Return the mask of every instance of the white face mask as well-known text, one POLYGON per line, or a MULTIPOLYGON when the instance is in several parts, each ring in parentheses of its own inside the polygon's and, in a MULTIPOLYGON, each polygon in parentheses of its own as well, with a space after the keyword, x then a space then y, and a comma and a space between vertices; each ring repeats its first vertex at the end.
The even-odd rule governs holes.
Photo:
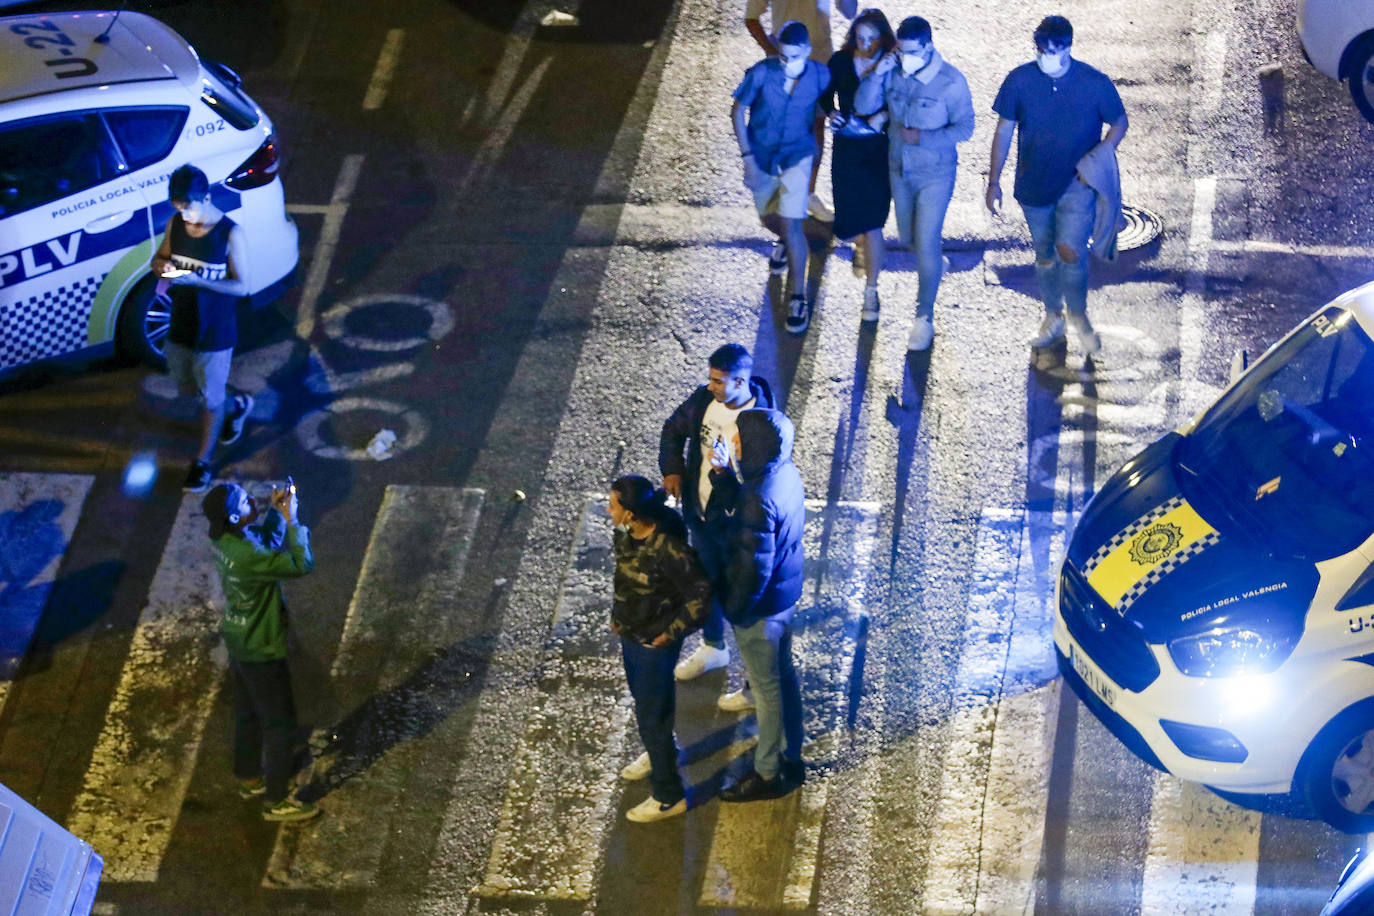
POLYGON ((931 57, 931 53, 929 50, 924 53, 902 52, 901 57, 901 64, 903 72, 909 76, 916 73, 929 64, 931 57))
POLYGON ((1060 73, 1067 65, 1069 54, 1068 50, 1050 53, 1038 53, 1036 57, 1037 66, 1048 75, 1060 73))
POLYGON ((799 77, 803 72, 805 68, 807 58, 801 57, 784 61, 784 70, 785 74, 788 78, 795 79, 799 77))

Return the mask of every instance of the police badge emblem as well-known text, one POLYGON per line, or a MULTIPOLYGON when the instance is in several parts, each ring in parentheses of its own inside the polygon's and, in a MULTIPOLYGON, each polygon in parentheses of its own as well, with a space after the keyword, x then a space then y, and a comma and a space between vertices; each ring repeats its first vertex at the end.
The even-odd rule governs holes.
POLYGON ((1174 552, 1183 539, 1183 531, 1178 525, 1166 522, 1152 525, 1141 532, 1131 541, 1129 552, 1133 561, 1142 566, 1153 566, 1174 552))

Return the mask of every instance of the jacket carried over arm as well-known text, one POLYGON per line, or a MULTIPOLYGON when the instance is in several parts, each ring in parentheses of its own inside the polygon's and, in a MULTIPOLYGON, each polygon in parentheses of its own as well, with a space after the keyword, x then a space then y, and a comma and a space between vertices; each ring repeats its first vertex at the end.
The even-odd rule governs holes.
POLYGON ((308 528, 297 524, 287 525, 280 513, 273 509, 266 513, 261 524, 244 529, 242 537, 230 532, 212 541, 226 603, 221 630, 230 658, 235 661, 254 662, 272 661, 286 657, 287 615, 281 589, 281 580, 307 575, 314 567, 308 528))
POLYGON ((711 606, 709 581, 695 553, 682 538, 658 528, 645 540, 637 540, 624 531, 615 531, 614 543, 616 561, 612 618, 622 633, 644 644, 649 644, 663 634, 673 641, 679 640, 701 626, 711 606))

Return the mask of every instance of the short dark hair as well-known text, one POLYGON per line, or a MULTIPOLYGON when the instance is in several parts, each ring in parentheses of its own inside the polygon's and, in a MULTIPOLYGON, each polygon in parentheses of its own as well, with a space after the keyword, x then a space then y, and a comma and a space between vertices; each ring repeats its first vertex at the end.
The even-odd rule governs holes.
POLYGON ((709 358, 709 368, 727 372, 746 371, 752 370, 753 362, 751 354, 743 345, 736 343, 728 343, 716 349, 709 358))
POLYGON ((685 525, 679 512, 666 504, 667 494, 663 488, 656 487, 647 479, 639 475, 625 475, 618 478, 612 483, 611 490, 615 493, 622 508, 629 512, 632 517, 642 522, 653 523, 670 535, 685 541, 688 537, 685 525))
POLYGON ((912 40, 930 42, 932 35, 932 30, 930 24, 925 18, 918 16, 909 16, 901 21, 896 32, 897 41, 912 40))
POLYGON ((185 202, 204 199, 209 193, 209 185, 208 178, 202 170, 190 164, 184 164, 170 174, 168 186, 168 197, 170 201, 185 202))
POLYGON ((795 46, 810 45, 809 31, 804 24, 796 20, 789 20, 779 31, 777 40, 780 45, 786 44, 795 46))
POLYGON ((1059 15, 1051 15, 1044 18, 1035 29, 1033 36, 1037 48, 1044 49, 1050 47, 1060 48, 1071 45, 1073 40, 1073 29, 1071 23, 1066 17, 1059 15))

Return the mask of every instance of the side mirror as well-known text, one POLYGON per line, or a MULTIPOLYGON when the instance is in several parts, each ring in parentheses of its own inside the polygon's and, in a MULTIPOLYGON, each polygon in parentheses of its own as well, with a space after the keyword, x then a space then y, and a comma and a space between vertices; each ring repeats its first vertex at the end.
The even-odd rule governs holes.
POLYGON ((1235 352, 1232 359, 1230 369, 1229 381, 1232 385, 1240 378, 1249 367, 1248 351, 1241 349, 1235 352))

